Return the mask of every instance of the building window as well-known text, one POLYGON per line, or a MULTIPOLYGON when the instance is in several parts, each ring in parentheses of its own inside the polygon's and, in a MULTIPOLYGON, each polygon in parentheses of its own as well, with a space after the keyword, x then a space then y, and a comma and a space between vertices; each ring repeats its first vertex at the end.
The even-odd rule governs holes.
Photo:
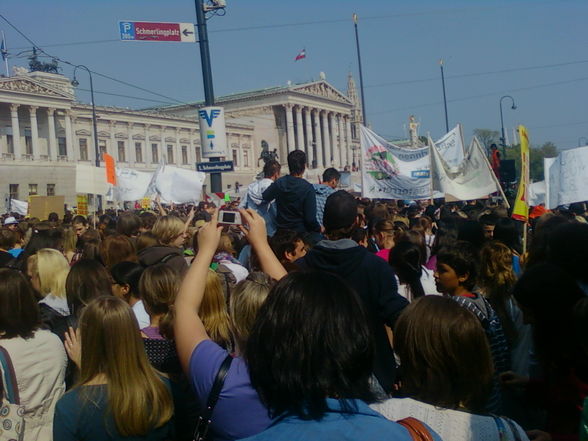
POLYGON ((249 152, 248 150, 244 150, 243 153, 243 158, 244 162, 243 166, 247 168, 248 167, 250 167, 249 162, 249 152))
POLYGON ((58 155, 61 156, 67 156, 67 152, 66 139, 65 137, 58 137, 58 155))
POLYGON ((201 162, 202 160, 201 155, 201 151, 200 147, 196 147, 195 150, 196 162, 201 162))
POLYGON ((232 152, 232 157, 234 165, 234 167, 238 167, 238 151, 235 149, 233 149, 232 152))
POLYGON ((37 195, 38 193, 38 184, 29 184, 29 196, 37 195))
POLYGON ((13 135, 7 135, 7 153, 12 154, 14 154, 14 150, 13 135))
POLYGON ((88 159, 88 152, 87 139, 85 138, 80 138, 79 141, 80 156, 80 160, 85 161, 89 160, 88 159))
POLYGON ((173 145, 169 144, 167 146, 167 162, 171 164, 175 163, 174 162, 173 145))
POLYGON ((28 134, 26 134, 25 137, 25 153, 28 155, 33 155, 33 151, 32 138, 33 137, 28 134))
POLYGON ((121 162, 126 162, 125 149, 125 145, 124 141, 119 141, 117 142, 118 156, 118 161, 121 162))
POLYGON ((136 162, 139 163, 143 163, 142 146, 141 142, 136 142, 135 144, 135 148, 136 162))
POLYGON ((108 153, 107 152, 107 147, 106 140, 99 140, 98 144, 100 155, 100 161, 104 161, 104 154, 108 153))
POLYGON ((19 194, 19 184, 9 184, 9 194, 11 199, 18 199, 19 194))
POLYGON ((47 184, 46 191, 47 189, 47 196, 55 196, 55 184, 47 184))
POLYGON ((183 145, 182 147, 181 145, 182 157, 182 164, 187 165, 188 163, 188 155, 187 146, 183 145))
POLYGON ((151 143, 152 157, 152 163, 154 163, 154 164, 159 162, 158 148, 158 144, 154 143, 152 145, 151 143))

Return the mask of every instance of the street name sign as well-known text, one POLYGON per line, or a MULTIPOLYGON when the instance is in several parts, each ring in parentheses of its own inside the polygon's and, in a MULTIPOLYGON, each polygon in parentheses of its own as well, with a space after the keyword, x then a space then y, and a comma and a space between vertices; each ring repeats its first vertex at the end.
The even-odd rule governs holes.
POLYGON ((205 162, 197 163, 196 166, 197 171, 201 172, 210 173, 228 172, 234 170, 233 161, 218 161, 214 162, 205 162))
POLYGON ((173 23, 151 22, 127 21, 119 21, 120 35, 121 41, 149 41, 172 42, 187 42, 192 43, 196 42, 194 24, 192 23, 173 23))

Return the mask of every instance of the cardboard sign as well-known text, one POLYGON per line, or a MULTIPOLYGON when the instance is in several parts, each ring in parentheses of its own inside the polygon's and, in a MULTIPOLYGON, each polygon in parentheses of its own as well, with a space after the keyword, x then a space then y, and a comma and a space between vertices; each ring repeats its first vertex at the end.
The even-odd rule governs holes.
POLYGON ((88 196, 85 194, 78 194, 77 197, 77 214, 79 215, 88 216, 88 196))
POLYGON ((29 213, 31 217, 35 217, 41 220, 47 220, 50 213, 54 212, 58 214, 61 219, 64 215, 65 196, 30 196, 29 213))

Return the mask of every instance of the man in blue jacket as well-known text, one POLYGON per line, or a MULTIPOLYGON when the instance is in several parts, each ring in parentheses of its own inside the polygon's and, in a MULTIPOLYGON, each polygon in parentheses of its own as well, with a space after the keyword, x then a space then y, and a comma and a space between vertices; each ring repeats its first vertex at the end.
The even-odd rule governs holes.
POLYGON ((315 190, 317 209, 317 220, 321 226, 323 223, 323 215, 326 202, 328 196, 335 192, 341 178, 341 174, 336 169, 331 167, 326 169, 323 173, 321 184, 312 184, 315 190))

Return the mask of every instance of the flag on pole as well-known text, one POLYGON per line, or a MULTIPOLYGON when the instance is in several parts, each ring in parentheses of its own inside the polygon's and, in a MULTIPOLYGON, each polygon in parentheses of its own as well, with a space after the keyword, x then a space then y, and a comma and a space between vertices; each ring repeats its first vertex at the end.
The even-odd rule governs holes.
POLYGON ((115 162, 114 157, 104 152, 103 157, 105 163, 106 175, 106 179, 107 183, 114 185, 116 185, 116 179, 115 162))
POLYGON ((5 40, 3 37, 2 40, 0 47, 0 51, 2 58, 3 62, 7 60, 8 52, 6 48, 5 40))
POLYGON ((295 62, 296 61, 306 58, 306 53, 305 49, 302 49, 297 55, 295 58, 295 62))
POLYGON ((525 222, 528 222, 529 204, 529 182, 530 178, 529 173, 529 142, 527 130, 524 126, 520 125, 519 128, 519 133, 521 153, 521 176, 512 214, 513 219, 525 222))

